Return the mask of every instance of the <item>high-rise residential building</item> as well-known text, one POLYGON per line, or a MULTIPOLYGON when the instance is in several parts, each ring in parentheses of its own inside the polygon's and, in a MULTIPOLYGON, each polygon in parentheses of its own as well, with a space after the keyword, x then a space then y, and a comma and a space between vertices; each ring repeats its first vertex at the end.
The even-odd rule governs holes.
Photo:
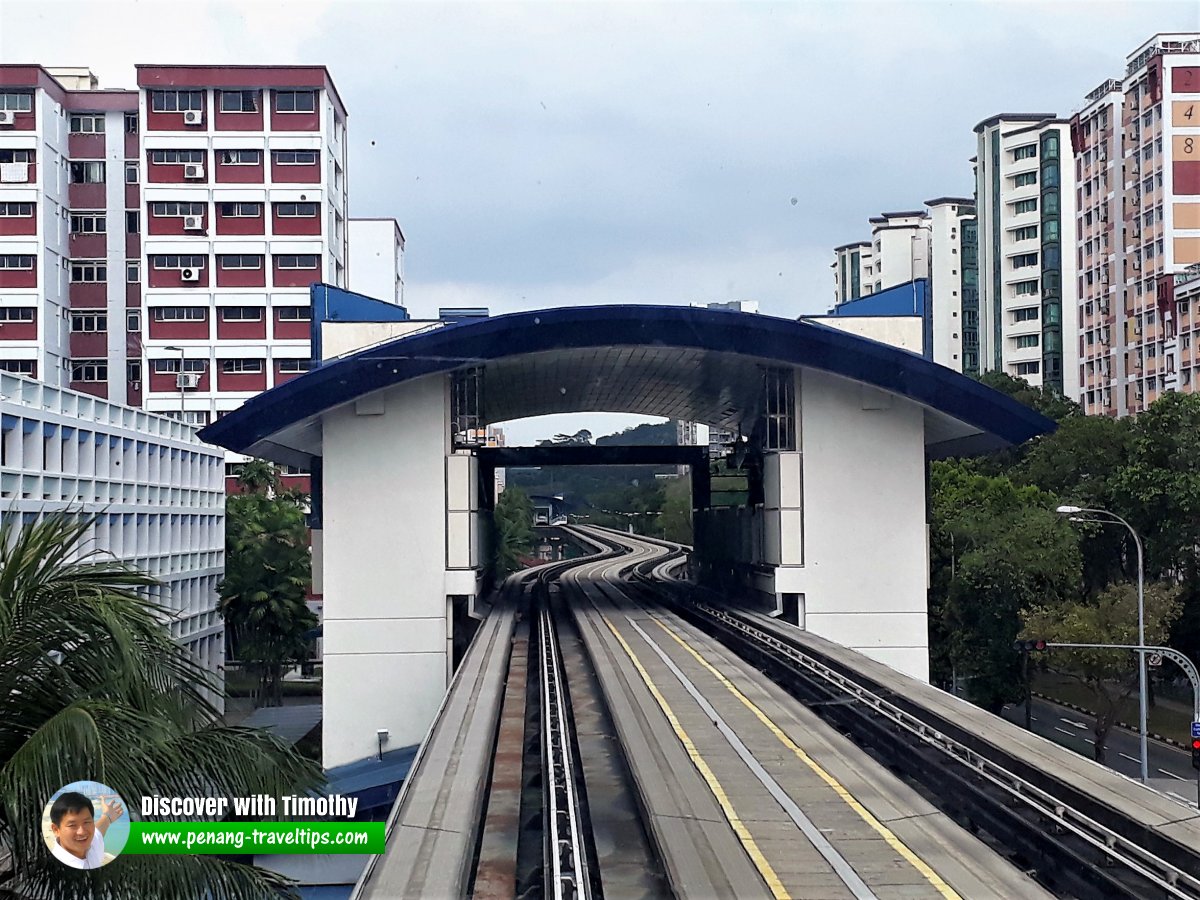
POLYGON ((1197 391, 1200 357, 1194 346, 1200 322, 1193 299, 1176 295, 1175 283, 1188 266, 1200 262, 1200 33, 1156 34, 1132 52, 1120 77, 1108 79, 1086 95, 1086 104, 1070 123, 1077 181, 1077 241, 1081 402, 1088 413, 1118 416, 1140 412, 1166 390, 1197 391))
POLYGON ((974 201, 970 198, 942 197, 927 201, 923 210, 884 213, 870 219, 872 240, 845 244, 834 249, 835 317, 918 315, 924 319, 922 344, 924 354, 940 364, 963 372, 978 372, 978 321, 975 252, 974 201), (879 302, 859 303, 854 301, 885 295, 879 302))
MULTIPOLYGON (((323 66, 137 66, 138 90, 101 90, 88 69, 53 69, 35 65, 0 65, 0 369, 203 425, 257 393, 295 377, 310 367, 310 284, 348 284, 351 233, 347 217, 347 115, 331 77, 323 66)), ((379 298, 397 304, 401 299, 403 237, 393 219, 380 232, 364 227, 363 278, 380 287, 379 298)))
POLYGON ((1076 210, 1075 171, 1070 159, 1070 124, 1052 114, 999 114, 976 125, 978 152, 975 159, 978 262, 980 368, 985 371, 999 370, 1075 399, 1079 397, 1075 244, 1076 210))

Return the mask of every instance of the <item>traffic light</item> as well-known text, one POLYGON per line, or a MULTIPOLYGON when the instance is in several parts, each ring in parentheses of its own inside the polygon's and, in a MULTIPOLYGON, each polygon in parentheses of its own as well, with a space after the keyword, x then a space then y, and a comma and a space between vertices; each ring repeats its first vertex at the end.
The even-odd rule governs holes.
POLYGON ((1042 651, 1046 650, 1048 645, 1046 639, 1026 639, 1014 641, 1013 648, 1015 651, 1027 653, 1037 651, 1042 651))
POLYGON ((1195 768, 1200 769, 1200 738, 1194 738, 1191 740, 1192 760, 1192 766, 1195 768))

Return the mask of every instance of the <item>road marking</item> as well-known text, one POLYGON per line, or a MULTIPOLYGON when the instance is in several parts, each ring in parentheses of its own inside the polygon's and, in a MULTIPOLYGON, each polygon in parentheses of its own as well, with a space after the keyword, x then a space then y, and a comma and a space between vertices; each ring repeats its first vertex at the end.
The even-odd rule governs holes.
POLYGON ((1054 730, 1061 733, 1073 737, 1077 736, 1074 732, 1055 726, 1054 730))
POLYGON ((790 896, 776 873, 739 817, 722 786, 682 726, 671 708, 633 650, 605 615, 597 611, 603 621, 627 654, 642 679, 668 720, 678 738, 719 804, 727 820, 776 900, 790 900, 790 896))
POLYGON ((1118 754, 1120 756, 1132 762, 1140 763, 1140 759, 1130 756, 1122 752, 1118 754))
POLYGON ((1061 721, 1076 728, 1086 730, 1089 726, 1083 723, 1078 722, 1060 717, 1060 721, 1061 721))
POLYGON ((1179 780, 1184 781, 1190 780, 1169 771, 1158 768, 1157 771, 1169 777, 1179 780))
POLYGON ((962 900, 961 896, 875 816, 837 780, 802 749, 759 708, 685 640, 659 618, 654 617, 654 621, 673 639, 708 671, 770 730, 775 736, 819 777, 898 853, 923 875, 942 897, 955 900, 962 900))

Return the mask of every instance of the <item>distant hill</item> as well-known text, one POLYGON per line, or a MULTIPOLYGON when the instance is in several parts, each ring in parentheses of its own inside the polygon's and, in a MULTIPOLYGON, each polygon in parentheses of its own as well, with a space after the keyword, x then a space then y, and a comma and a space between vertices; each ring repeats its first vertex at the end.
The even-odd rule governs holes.
POLYGON ((600 437, 595 440, 595 444, 599 446, 671 446, 676 444, 677 433, 676 424, 673 420, 664 423, 652 424, 647 423, 628 428, 621 432, 600 437))

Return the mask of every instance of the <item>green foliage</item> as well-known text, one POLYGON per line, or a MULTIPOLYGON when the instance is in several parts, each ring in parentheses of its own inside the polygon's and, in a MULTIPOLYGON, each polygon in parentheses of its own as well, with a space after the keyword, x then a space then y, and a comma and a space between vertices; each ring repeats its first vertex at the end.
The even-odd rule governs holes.
POLYGON ((519 486, 509 484, 497 500, 493 516, 495 536, 494 547, 494 563, 498 577, 502 577, 521 568, 520 557, 531 552, 533 541, 533 507, 529 497, 519 486))
POLYGON ((93 521, 57 513, 20 528, 8 522, 0 530, 0 712, 0 897, 120 900, 132 897, 184 900, 200 897, 296 897, 282 877, 247 865, 206 857, 131 856, 95 872, 69 871, 51 857, 41 837, 41 815, 48 798, 63 785, 81 779, 107 783, 128 800, 145 795, 233 795, 298 793, 320 785, 320 770, 268 733, 221 726, 208 697, 208 675, 160 624, 172 613, 146 598, 157 582, 91 549, 86 540, 93 521))
MULTIPOLYGON (((1023 636, 1069 643, 1137 644, 1138 606, 1136 584, 1120 583, 1111 586, 1093 598, 1032 605, 1023 614, 1023 636)), ((1053 670, 1081 680, 1091 691, 1096 700, 1094 756, 1097 761, 1104 761, 1107 737, 1116 720, 1118 706, 1137 684, 1136 655, 1129 650, 1055 650, 1040 661, 1053 670)), ((1148 644, 1160 645, 1167 640, 1170 627, 1181 613, 1180 586, 1153 582, 1145 588, 1145 636, 1148 644)))
POLYGON ((1071 416, 1082 415, 1082 409, 1078 403, 1068 399, 1048 388, 1034 386, 1025 380, 999 371, 988 371, 979 376, 978 380, 985 385, 1003 393, 1059 423, 1071 416))
POLYGON ((663 537, 667 540, 690 545, 693 541, 691 485, 687 477, 678 477, 666 481, 663 486, 663 502, 661 524, 663 537))
POLYGON ((286 669, 308 659, 312 642, 304 636, 318 624, 315 615, 307 608, 306 597, 312 576, 304 495, 281 491, 278 476, 273 468, 262 462, 246 464, 237 478, 243 492, 229 496, 226 508, 226 574, 220 585, 221 605, 233 657, 246 665, 260 679, 260 701, 265 705, 282 705, 281 682, 286 669))
POLYGON ((934 464, 931 471, 932 503, 931 535, 934 549, 933 629, 935 680, 948 681, 948 669, 965 678, 970 699, 994 711, 1020 696, 1019 660, 1010 647, 1019 629, 1021 609, 1048 597, 1065 598, 1078 588, 1080 564, 1076 535, 1053 511, 1055 499, 1033 486, 1018 486, 1006 477, 977 474, 954 461, 934 464))

